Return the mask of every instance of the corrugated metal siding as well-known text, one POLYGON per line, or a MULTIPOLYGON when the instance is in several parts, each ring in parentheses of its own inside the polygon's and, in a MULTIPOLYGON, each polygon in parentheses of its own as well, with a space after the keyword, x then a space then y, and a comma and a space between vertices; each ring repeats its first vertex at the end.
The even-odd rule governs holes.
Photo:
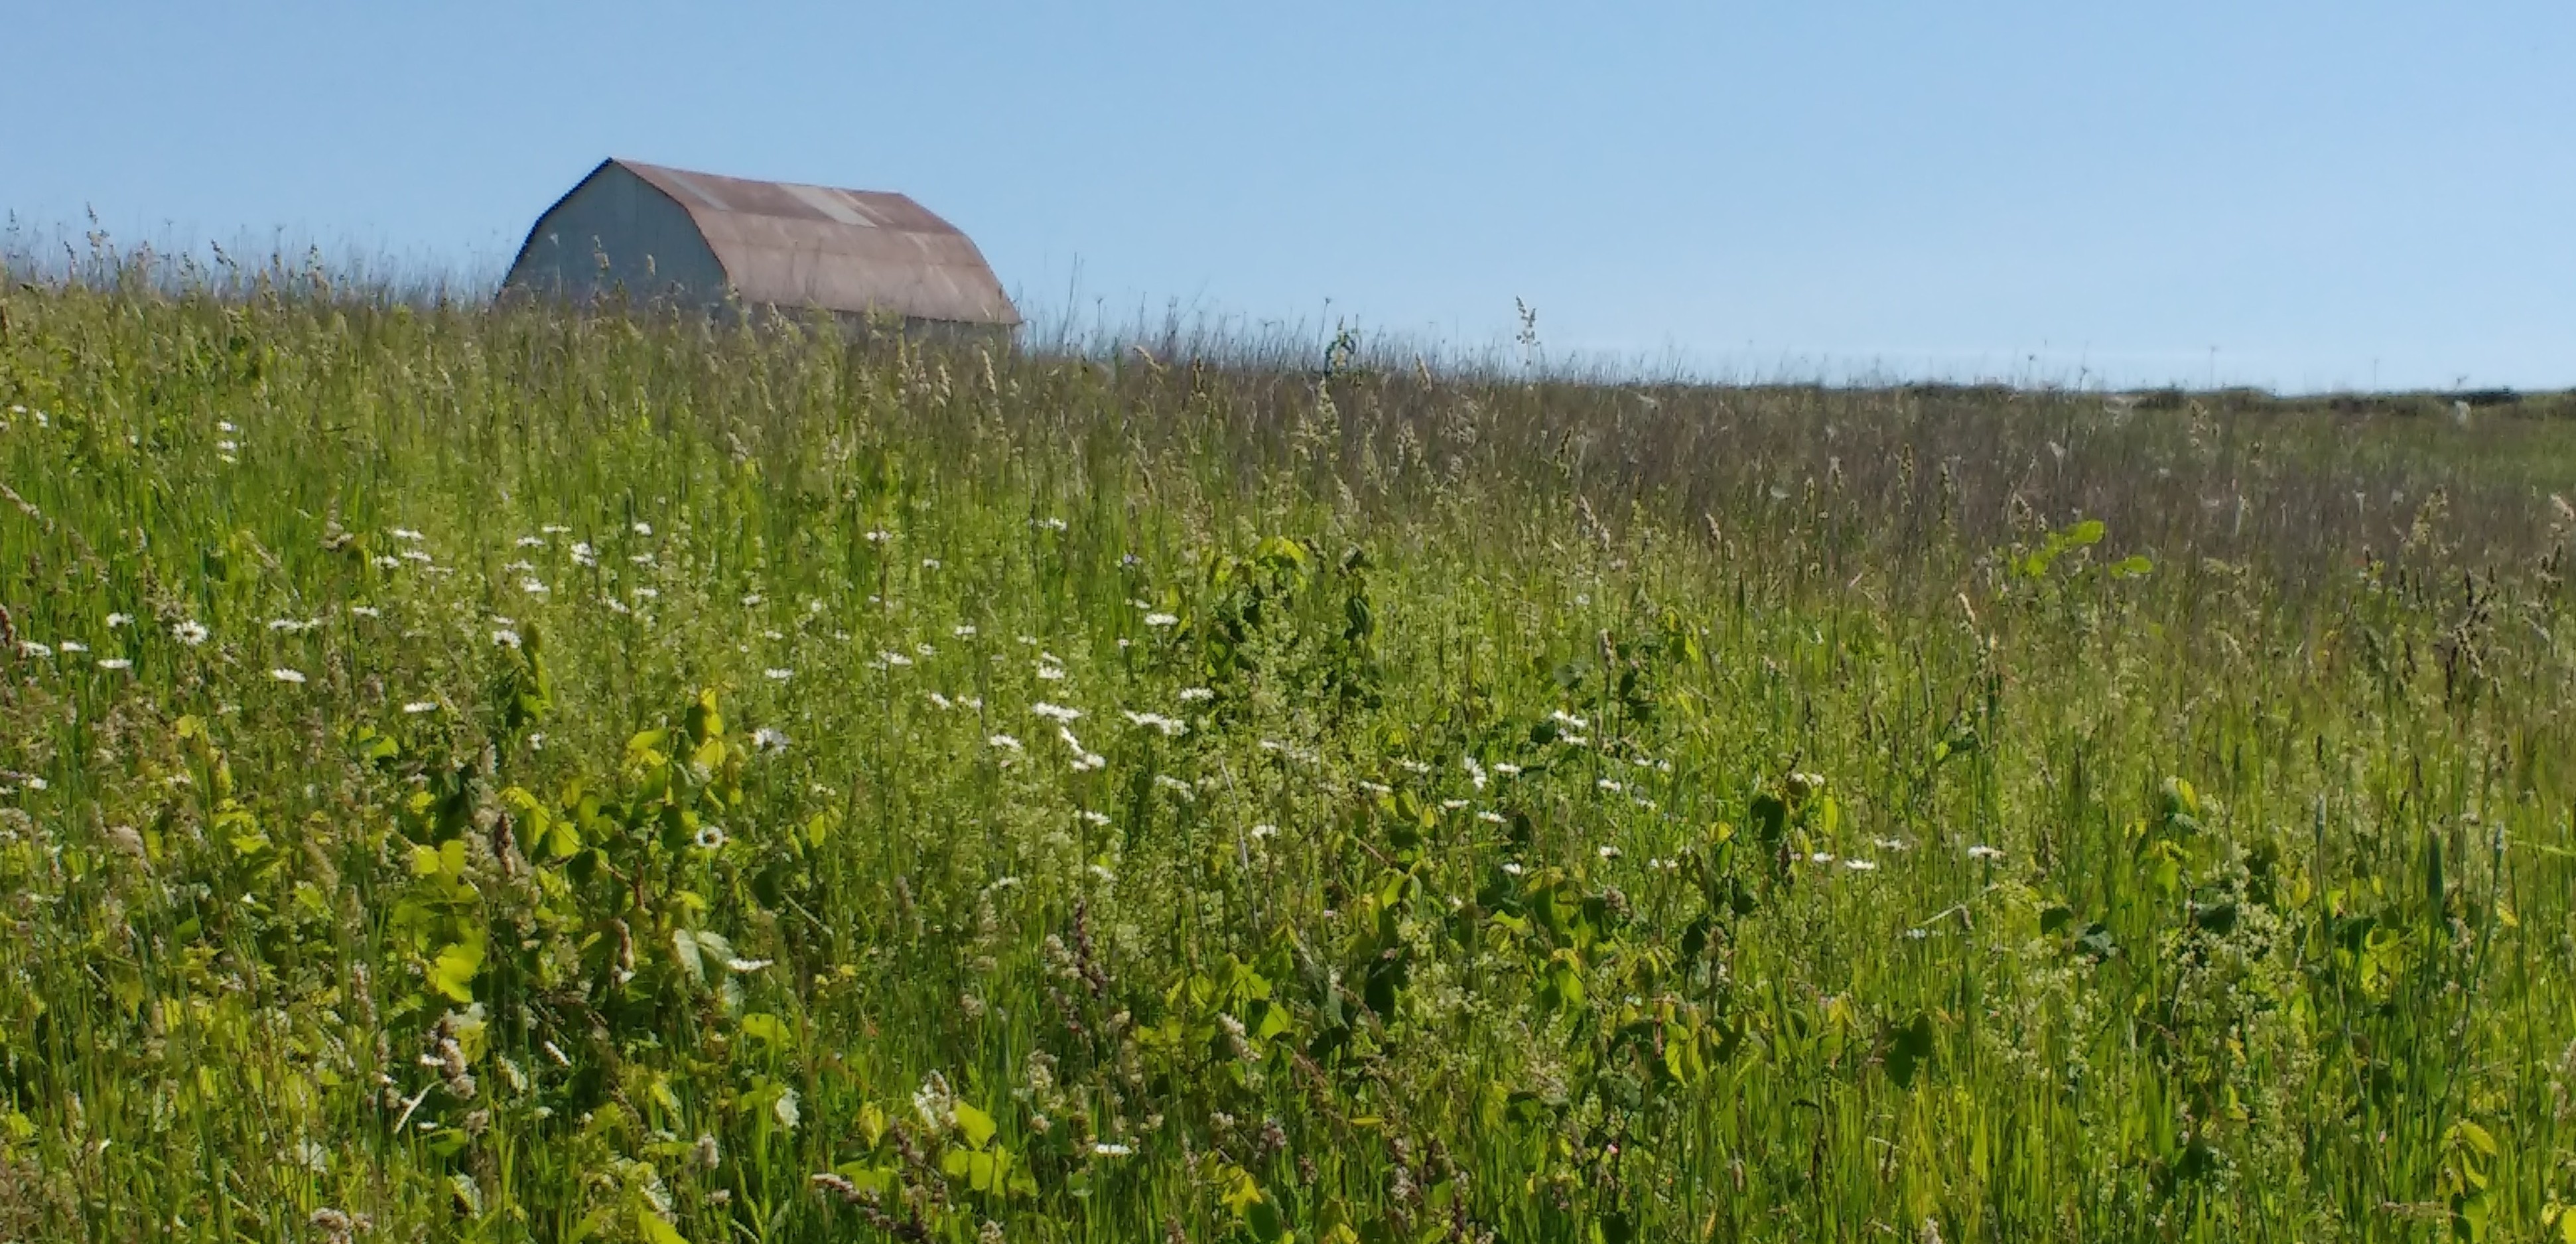
POLYGON ((903 195, 739 179, 626 161, 610 161, 668 196, 685 211, 744 302, 817 307, 847 314, 889 313, 910 319, 1010 326, 1021 320, 981 253, 963 233, 903 195))
POLYGON ((669 300, 711 304, 721 302, 728 284, 727 271, 689 213, 668 195, 614 162, 603 164, 539 218, 509 271, 506 286, 578 298, 600 297, 620 288, 638 301, 669 300))

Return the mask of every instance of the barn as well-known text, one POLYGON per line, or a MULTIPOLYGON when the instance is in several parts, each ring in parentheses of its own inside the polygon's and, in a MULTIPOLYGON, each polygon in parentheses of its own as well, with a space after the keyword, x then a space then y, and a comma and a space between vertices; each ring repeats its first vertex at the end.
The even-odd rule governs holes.
POLYGON ((792 313, 819 307, 855 324, 902 323, 907 330, 1009 336, 1021 319, 979 250, 961 231, 904 195, 742 179, 611 158, 602 163, 539 217, 508 271, 504 291, 588 300, 618 292, 636 302, 710 308, 773 306, 792 313))

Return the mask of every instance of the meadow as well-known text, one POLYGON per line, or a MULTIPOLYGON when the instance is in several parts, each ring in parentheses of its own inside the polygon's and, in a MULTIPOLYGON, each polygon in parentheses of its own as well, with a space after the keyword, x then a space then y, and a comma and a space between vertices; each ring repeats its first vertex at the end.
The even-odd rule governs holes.
POLYGON ((0 1240, 1093 1241, 1097 1242, 2576 1240, 2576 510, 2576 403, 2213 393, 1647 384, 1435 368, 1367 349, 1002 354, 865 342, 785 317, 750 325, 392 298, 281 271, 234 290, 13 278, 0 309, 0 1240))

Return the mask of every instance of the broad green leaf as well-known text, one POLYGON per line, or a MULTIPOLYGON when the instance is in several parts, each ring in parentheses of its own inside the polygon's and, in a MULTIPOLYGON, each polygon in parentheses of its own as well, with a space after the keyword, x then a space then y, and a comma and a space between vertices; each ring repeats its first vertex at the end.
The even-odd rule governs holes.
POLYGON ((989 1114, 969 1104, 958 1102, 953 1106, 953 1118, 960 1132, 971 1146, 982 1148, 996 1133, 996 1122, 989 1114))

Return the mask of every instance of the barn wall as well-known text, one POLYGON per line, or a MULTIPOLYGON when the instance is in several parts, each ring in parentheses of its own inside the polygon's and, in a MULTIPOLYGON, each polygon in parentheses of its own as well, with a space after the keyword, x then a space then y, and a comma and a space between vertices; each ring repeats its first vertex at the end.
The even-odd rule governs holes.
POLYGON ((714 304, 724 297, 726 274, 686 210, 624 168, 611 163, 595 173, 539 220, 506 281, 507 286, 586 299, 608 294, 622 287, 632 300, 714 304), (608 258, 603 271, 599 256, 608 258))

